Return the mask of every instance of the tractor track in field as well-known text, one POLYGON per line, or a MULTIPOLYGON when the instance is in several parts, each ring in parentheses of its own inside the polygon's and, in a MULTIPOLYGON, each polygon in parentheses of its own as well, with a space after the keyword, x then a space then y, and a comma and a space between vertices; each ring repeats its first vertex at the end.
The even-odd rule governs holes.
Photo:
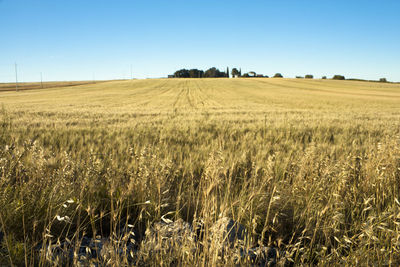
POLYGON ((198 81, 197 81, 193 82, 193 83, 196 88, 200 100, 197 102, 199 103, 203 106, 201 107, 205 107, 206 100, 210 98, 208 97, 210 96, 206 95, 205 91, 202 90, 204 89, 200 86, 198 81))
MULTIPOLYGON (((163 95, 167 93, 172 89, 171 87, 167 85, 167 82, 165 82, 161 84, 155 87, 155 88, 153 89, 158 91, 158 93, 154 95, 154 96, 158 97, 163 95)), ((152 99, 150 100, 148 100, 137 105, 139 106, 143 106, 153 101, 152 99)))
POLYGON ((185 85, 186 87, 186 91, 185 89, 186 95, 185 93, 187 101, 188 102, 190 107, 194 108, 193 99, 190 99, 194 97, 193 96, 190 87, 188 85, 189 81, 186 81, 185 85))
POLYGON ((145 106, 152 102, 152 100, 144 96, 148 95, 152 95, 153 92, 158 92, 164 88, 165 88, 165 91, 164 92, 170 89, 167 84, 169 83, 165 82, 164 83, 158 84, 155 85, 149 88, 139 89, 142 91, 136 92, 129 96, 139 99, 142 99, 142 101, 138 100, 138 102, 134 103, 136 106, 141 107, 145 106), (143 100, 143 97, 145 97, 145 100, 143 100))
POLYGON ((209 93, 209 88, 204 88, 207 84, 197 81, 188 80, 186 81, 180 81, 175 87, 177 93, 175 97, 174 101, 172 105, 174 109, 193 109, 198 110, 199 108, 203 108, 210 105, 215 105, 216 101, 212 99, 213 92, 209 93))
POLYGON ((179 81, 181 82, 177 85, 179 85, 178 89, 179 87, 179 92, 176 96, 175 100, 173 104, 173 109, 176 109, 177 107, 177 105, 181 97, 184 93, 185 89, 182 85, 183 82, 179 81))
POLYGON ((204 91, 207 96, 207 100, 210 106, 214 108, 220 108, 225 106, 227 105, 221 104, 219 100, 217 100, 220 96, 221 98, 221 92, 223 95, 225 91, 227 96, 222 98, 221 101, 225 101, 228 97, 228 99, 232 96, 232 92, 230 92, 223 88, 217 86, 213 84, 209 81, 205 81, 204 84, 204 91))

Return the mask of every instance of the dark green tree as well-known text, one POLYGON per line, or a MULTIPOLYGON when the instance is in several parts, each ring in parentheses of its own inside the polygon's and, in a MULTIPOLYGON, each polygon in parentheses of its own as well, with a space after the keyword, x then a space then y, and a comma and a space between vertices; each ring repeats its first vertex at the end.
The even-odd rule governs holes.
POLYGON ((206 71, 205 70, 204 77, 210 78, 225 77, 226 77, 226 76, 225 72, 222 72, 218 69, 214 67, 211 68, 206 71))
POLYGON ((233 68, 231 72, 232 77, 234 77, 239 76, 240 78, 240 72, 236 69, 238 68, 233 68))
POLYGON ((182 70, 179 70, 174 73, 174 77, 179 78, 189 78, 190 76, 189 70, 185 69, 180 69, 182 70))
POLYGON ((283 78, 283 75, 281 73, 277 73, 272 77, 275 78, 283 78))
POLYGON ((256 77, 257 74, 255 73, 257 72, 251 71, 248 73, 250 77, 256 77))
POLYGON ((204 75, 204 71, 196 69, 193 69, 189 70, 189 77, 192 78, 202 78, 204 75))
POLYGON ((309 74, 305 75, 305 78, 308 79, 312 79, 315 77, 313 76, 314 75, 309 74))
POLYGON ((341 75, 334 75, 332 79, 335 80, 345 80, 345 76, 341 75))

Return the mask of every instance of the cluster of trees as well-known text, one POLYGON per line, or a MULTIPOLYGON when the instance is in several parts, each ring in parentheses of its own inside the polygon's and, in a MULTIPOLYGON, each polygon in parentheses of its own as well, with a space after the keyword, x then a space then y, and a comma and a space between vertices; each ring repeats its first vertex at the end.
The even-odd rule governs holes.
MULTIPOLYGON (((254 72, 252 72, 246 73, 242 75, 242 73, 241 69, 233 68, 229 74, 229 67, 225 72, 213 67, 205 71, 197 69, 181 69, 176 71, 173 75, 169 75, 168 77, 181 78, 218 78, 222 77, 229 78, 231 73, 231 77, 261 77, 268 78, 268 76, 266 76, 259 74, 258 75, 254 72)), ((283 78, 283 75, 281 73, 277 73, 272 77, 275 78, 283 78)))
MULTIPOLYGON (((296 76, 297 79, 314 79, 314 76, 310 74, 306 74, 308 75, 303 76, 305 77, 301 76, 296 76)), ((345 80, 345 77, 341 75, 334 75, 332 79, 335 80, 345 80)), ((327 79, 327 77, 326 76, 322 76, 322 79, 327 79)))
MULTIPOLYGON (((341 75, 334 75, 332 78, 332 80, 342 80, 359 81, 365 81, 372 82, 376 82, 378 81, 372 80, 354 79, 346 79, 345 76, 341 75)), ((313 75, 309 74, 304 76, 296 76, 296 78, 301 79, 305 79, 303 78, 309 79, 313 79, 314 77, 313 75)), ((380 78, 379 81, 384 83, 388 82, 386 78, 380 78)), ((322 76, 322 79, 327 79, 327 76, 322 76)))
POLYGON ((203 70, 193 69, 188 70, 186 69, 183 69, 179 70, 174 73, 174 77, 179 78, 200 78, 204 77, 204 72, 203 70))
POLYGON ((205 71, 197 69, 189 69, 191 70, 186 69, 182 69, 175 72, 174 75, 175 78, 211 78, 228 77, 229 79, 229 69, 227 69, 227 72, 220 71, 220 70, 214 67, 211 68, 205 71))
MULTIPOLYGON (((229 78, 229 68, 227 68, 226 72, 221 71, 214 67, 212 67, 205 71, 197 69, 182 69, 175 72, 171 77, 180 78, 217 78, 224 77, 229 78)), ((232 77, 263 77, 268 78, 268 76, 258 75, 254 72, 245 73, 242 75, 241 69, 233 68, 231 72, 232 77)), ((314 75, 308 74, 304 76, 296 76, 296 78, 301 79, 314 79, 314 75)), ((331 78, 334 80, 346 80, 345 76, 341 75, 335 75, 331 78)), ((283 75, 280 73, 276 73, 272 78, 283 78, 283 75)), ((381 78, 378 82, 387 82, 387 78, 381 78)), ((360 79, 348 79, 350 80, 354 80, 365 81, 360 79)), ((322 79, 327 79, 327 77, 323 75, 322 79)))
POLYGON ((241 69, 233 68, 230 73, 229 72, 229 67, 225 72, 213 67, 205 71, 197 69, 181 69, 175 72, 171 77, 180 78, 217 78, 224 77, 229 78, 229 74, 233 77, 254 77, 257 75, 253 72, 252 72, 246 73, 242 75, 242 73, 241 69), (253 73, 253 75, 249 75, 252 74, 253 73))
MULTIPOLYGON (((243 76, 238 76, 241 77, 256 77, 261 78, 259 77, 265 78, 269 78, 269 76, 260 74, 257 75, 255 72, 251 72, 243 74, 243 76)), ((281 73, 277 73, 271 78, 283 78, 283 75, 281 73)))
POLYGON ((213 67, 209 69, 204 73, 204 77, 209 78, 214 78, 225 77, 229 78, 229 71, 228 67, 226 72, 223 72, 218 69, 214 67, 213 67))

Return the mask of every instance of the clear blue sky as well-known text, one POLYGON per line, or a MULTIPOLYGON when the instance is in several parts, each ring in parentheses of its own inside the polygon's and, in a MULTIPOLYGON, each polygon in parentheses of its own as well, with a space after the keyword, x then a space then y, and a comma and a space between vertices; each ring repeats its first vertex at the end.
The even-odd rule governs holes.
POLYGON ((310 73, 316 76, 340 74, 350 77, 373 79, 385 77, 393 81, 400 81, 400 0, 337 0, 333 1, 315 0, 234 1, 214 0, 193 1, 189 0, 130 0, 0 0, 0 82, 14 81, 14 62, 18 63, 19 81, 38 81, 42 71, 44 80, 80 80, 107 79, 129 78, 132 63, 134 77, 140 78, 165 76, 180 68, 197 68, 204 69, 214 66, 221 69, 239 67, 244 71, 253 71, 270 75, 279 72, 288 77, 310 73))

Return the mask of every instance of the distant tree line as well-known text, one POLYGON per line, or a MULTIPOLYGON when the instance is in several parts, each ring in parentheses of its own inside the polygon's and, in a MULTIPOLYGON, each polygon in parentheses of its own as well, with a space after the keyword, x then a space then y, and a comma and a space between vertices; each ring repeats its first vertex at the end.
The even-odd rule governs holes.
MULTIPOLYGON (((230 73, 228 67, 225 72, 213 67, 205 71, 197 69, 181 69, 175 72, 173 75, 169 75, 168 77, 181 78, 229 78, 231 73, 231 77, 235 78, 242 77, 247 78, 254 77, 258 77, 269 78, 268 76, 251 71, 242 75, 242 71, 237 69, 238 68, 233 68, 230 73)), ((297 79, 314 79, 314 76, 312 74, 308 74, 304 76, 296 76, 297 79)), ((341 75, 334 75, 331 80, 346 80, 345 76, 341 75)), ((283 78, 283 75, 281 73, 277 73, 271 78, 283 78)), ((372 80, 352 79, 346 79, 348 80, 357 81, 361 81, 378 82, 372 80)), ((380 78, 379 81, 384 83, 388 82, 386 78, 380 78)), ((327 76, 322 76, 322 79, 327 79, 327 76)))
MULTIPOLYGON (((214 67, 211 68, 205 71, 197 69, 189 69, 191 70, 186 69, 182 69, 175 72, 173 76, 176 78, 216 78, 225 77, 229 78, 228 72, 224 72, 214 67)), ((228 68, 227 71, 229 71, 228 68)))

